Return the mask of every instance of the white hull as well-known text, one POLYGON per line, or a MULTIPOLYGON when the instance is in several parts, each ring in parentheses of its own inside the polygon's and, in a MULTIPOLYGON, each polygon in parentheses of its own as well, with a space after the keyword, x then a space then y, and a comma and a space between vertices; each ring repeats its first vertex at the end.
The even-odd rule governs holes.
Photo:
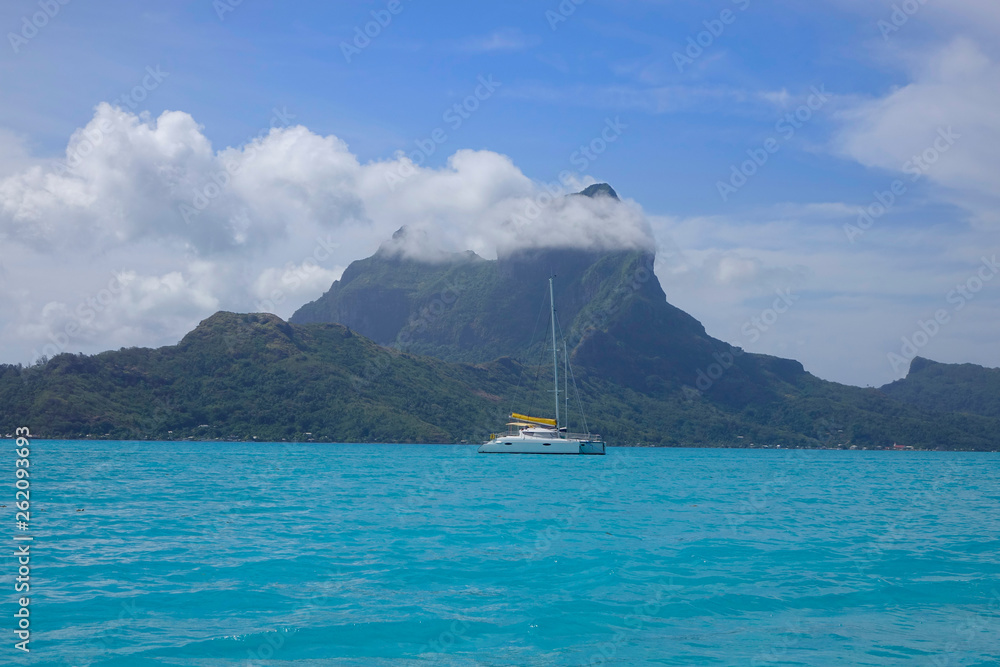
POLYGON ((517 436, 502 438, 497 438, 485 443, 479 447, 478 453, 536 454, 593 455, 605 455, 605 443, 601 441, 593 441, 573 439, 545 438, 517 436))

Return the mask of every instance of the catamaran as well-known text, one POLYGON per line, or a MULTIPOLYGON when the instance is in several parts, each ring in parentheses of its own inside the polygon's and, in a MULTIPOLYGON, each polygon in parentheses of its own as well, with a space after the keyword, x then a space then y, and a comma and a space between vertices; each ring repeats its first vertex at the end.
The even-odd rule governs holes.
MULTIPOLYGON (((605 455, 605 443, 600 435, 588 433, 570 433, 564 427, 560 427, 558 362, 553 279, 549 278, 553 356, 553 368, 555 407, 555 419, 528 416, 520 413, 511 413, 505 434, 493 434, 490 440, 479 447, 478 453, 545 454, 605 455)), ((568 356, 565 362, 568 369, 568 356)))

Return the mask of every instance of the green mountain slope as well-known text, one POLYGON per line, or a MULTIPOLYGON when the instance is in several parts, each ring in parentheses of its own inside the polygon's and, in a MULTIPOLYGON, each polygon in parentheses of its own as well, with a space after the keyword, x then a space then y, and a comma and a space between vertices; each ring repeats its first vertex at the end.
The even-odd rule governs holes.
MULTIPOLYGON (((358 442, 477 442, 502 426, 511 409, 550 414, 549 367, 524 367, 506 357, 484 365, 452 363, 384 348, 340 325, 290 325, 273 316, 217 313, 175 345, 154 350, 135 348, 91 356, 63 354, 36 368, 0 366, 0 423, 28 426, 47 437, 138 439, 241 439, 358 442)), ((688 387, 678 391, 641 392, 584 368, 577 376, 584 410, 594 431, 602 433, 612 445, 761 446, 831 446, 886 447, 897 441, 920 448, 996 449, 1000 420, 974 415, 927 415, 924 410, 900 403, 877 391, 837 385, 800 372, 786 377, 768 370, 769 358, 760 358, 760 370, 776 398, 736 406, 688 387)), ((571 430, 584 426, 575 409, 568 418, 571 430)))
POLYGON ((63 437, 99 436, 165 439, 186 437, 282 440, 454 442, 466 436, 484 434, 501 419, 496 397, 484 390, 498 383, 511 384, 512 367, 498 364, 480 368, 452 365, 430 358, 417 358, 383 348, 339 325, 292 327, 275 316, 219 313, 206 320, 177 345, 153 350, 136 348, 91 356, 61 354, 39 368, 0 367, 0 418, 7 424, 29 425, 41 434, 63 437))
POLYGON ((937 363, 917 356, 912 362, 907 377, 882 387, 881 391, 891 398, 926 411, 945 413, 960 413, 1000 418, 1000 369, 993 369, 971 364, 958 365, 937 363))

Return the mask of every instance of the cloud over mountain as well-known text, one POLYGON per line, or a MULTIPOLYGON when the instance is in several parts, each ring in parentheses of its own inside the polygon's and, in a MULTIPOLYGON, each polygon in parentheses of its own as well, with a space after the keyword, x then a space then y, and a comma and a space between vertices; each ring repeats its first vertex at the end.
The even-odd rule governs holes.
POLYGON ((363 165, 342 140, 290 124, 277 109, 270 126, 242 146, 216 149, 191 114, 171 110, 154 119, 102 103, 86 126, 73 133, 61 159, 36 160, 0 179, 0 238, 8 252, 8 307, 1 335, 24 361, 26 351, 102 350, 101 340, 125 344, 157 344, 175 340, 212 309, 269 310, 285 315, 323 291, 351 260, 369 254, 402 225, 421 233, 406 236, 423 242, 397 244, 397 252, 433 261, 439 248, 451 252, 471 249, 484 256, 495 256, 497 249, 550 246, 608 248, 652 246, 652 235, 640 206, 607 198, 564 197, 591 182, 569 175, 561 185, 538 184, 527 177, 505 156, 489 151, 458 150, 441 168, 420 167, 404 154, 363 165), (97 257, 103 267, 114 261, 114 273, 130 276, 95 318, 82 318, 75 307, 102 292, 113 275, 94 268, 97 257), (48 276, 26 278, 30 261, 73 267, 76 278, 70 285, 48 276))

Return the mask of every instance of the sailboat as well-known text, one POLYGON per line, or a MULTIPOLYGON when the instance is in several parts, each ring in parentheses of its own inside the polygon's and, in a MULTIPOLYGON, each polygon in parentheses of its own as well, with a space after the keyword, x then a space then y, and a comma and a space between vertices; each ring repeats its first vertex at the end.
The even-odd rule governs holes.
MULTIPOLYGON (((555 419, 540 417, 533 417, 519 413, 511 413, 505 434, 493 434, 490 440, 479 447, 478 453, 541 454, 605 455, 605 443, 600 435, 585 433, 570 433, 560 425, 559 398, 558 355, 553 279, 549 277, 549 284, 553 354, 553 371, 555 406, 555 419)), ((565 361, 568 369, 568 354, 565 361)))

